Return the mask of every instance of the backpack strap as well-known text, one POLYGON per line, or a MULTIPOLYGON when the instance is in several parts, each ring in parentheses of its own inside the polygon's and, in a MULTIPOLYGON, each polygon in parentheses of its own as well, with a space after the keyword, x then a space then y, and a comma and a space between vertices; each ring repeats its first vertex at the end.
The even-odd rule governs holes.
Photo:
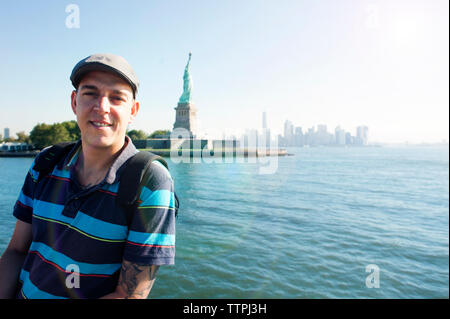
MULTIPOLYGON (((138 200, 144 183, 149 172, 149 169, 153 161, 157 160, 168 169, 168 164, 162 157, 147 151, 141 151, 131 158, 121 175, 117 197, 118 203, 125 208, 127 215, 127 219, 128 225, 130 225, 133 213, 138 204, 138 200)), ((176 216, 179 205, 177 196, 175 194, 175 214, 176 216)))
POLYGON ((44 150, 41 155, 36 158, 35 164, 33 168, 34 170, 39 172, 38 181, 42 180, 46 176, 51 173, 53 169, 62 158, 69 153, 69 152, 77 142, 62 142, 64 143, 59 143, 49 147, 49 148, 44 150))

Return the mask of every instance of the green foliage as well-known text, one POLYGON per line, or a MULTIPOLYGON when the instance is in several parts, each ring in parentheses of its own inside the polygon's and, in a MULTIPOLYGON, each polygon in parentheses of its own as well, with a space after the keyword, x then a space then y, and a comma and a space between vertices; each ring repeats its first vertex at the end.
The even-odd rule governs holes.
POLYGON ((39 123, 31 130, 30 135, 30 137, 33 143, 37 149, 41 149, 51 144, 49 141, 49 135, 51 126, 47 124, 43 123, 39 123))
POLYGON ((66 121, 66 122, 50 124, 38 123, 32 130, 29 137, 31 141, 37 149, 42 149, 48 146, 61 142, 71 141, 75 141, 79 139, 81 135, 78 127, 76 121, 66 121))
POLYGON ((17 138, 15 141, 15 142, 31 144, 31 140, 29 136, 23 131, 21 131, 17 133, 16 132, 17 138))
POLYGON ((73 141, 79 140, 81 137, 81 133, 77 123, 75 120, 71 120, 73 121, 66 121, 61 123, 66 129, 68 131, 70 140, 73 141))
POLYGON ((170 135, 170 131, 168 130, 157 130, 155 131, 149 135, 149 138, 157 138, 168 137, 170 135))
POLYGON ((139 140, 145 140, 147 137, 147 133, 141 130, 130 130, 132 131, 128 131, 127 134, 130 138, 132 141, 139 140))

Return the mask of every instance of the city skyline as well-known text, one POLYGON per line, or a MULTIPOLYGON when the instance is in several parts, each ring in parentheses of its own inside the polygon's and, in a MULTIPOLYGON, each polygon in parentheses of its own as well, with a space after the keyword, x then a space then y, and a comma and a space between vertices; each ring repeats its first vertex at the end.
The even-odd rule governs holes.
MULTIPOLYGON (((310 127, 294 125, 290 120, 285 120, 284 125, 284 131, 280 133, 273 132, 267 122, 267 112, 262 112, 263 118, 261 128, 246 128, 234 133, 222 132, 221 136, 211 136, 203 135, 204 138, 215 139, 234 139, 236 140, 246 138, 249 136, 256 137, 255 141, 264 134, 264 140, 268 146, 276 137, 278 146, 333 145, 371 145, 394 144, 449 144, 448 140, 444 139, 440 141, 426 142, 427 141, 417 142, 411 142, 407 140, 398 142, 390 142, 371 140, 367 134, 369 129, 367 125, 359 125, 352 131, 338 125, 334 129, 334 134, 328 131, 328 125, 324 124, 317 124, 310 127), (292 145, 286 142, 287 137, 286 130, 286 123, 290 124, 292 130, 291 137, 298 138, 300 129, 300 135, 306 136, 318 133, 324 133, 330 135, 326 138, 331 139, 326 142, 296 142, 292 145), (359 136, 364 136, 363 140, 358 140, 359 136), (362 134, 360 130, 366 130, 362 134), (353 131, 355 134, 351 135, 353 131)), ((8 138, 14 139, 14 133, 10 134, 10 128, 3 128, 3 135, 0 135, 3 139, 8 138)), ((144 129, 143 131, 149 135, 154 132, 149 132, 144 129)), ((23 132, 25 130, 21 130, 17 132, 23 132)), ((25 132, 27 136, 30 132, 25 132)), ((172 130, 167 128, 168 132, 172 130)), ((48 124, 55 124, 53 123, 45 123, 48 124)))
POLYGON ((4 63, 0 79, 0 86, 5 94, 0 104, 0 128, 9 127, 13 137, 19 130, 28 133, 38 123, 53 123, 76 119, 70 108, 70 94, 73 89, 68 78, 76 62, 94 52, 109 52, 123 55, 134 67, 142 83, 138 95, 141 105, 140 113, 130 128, 150 132, 160 129, 171 129, 174 119, 174 108, 182 91, 182 79, 187 53, 193 51, 191 71, 194 82, 193 99, 197 108, 199 129, 211 137, 221 137, 224 133, 237 135, 252 127, 260 127, 261 112, 266 111, 270 118, 269 125, 273 134, 282 134, 286 118, 305 128, 321 124, 334 128, 340 126, 353 133, 360 124, 370 127, 370 140, 376 142, 436 143, 449 140, 448 1, 402 0, 389 1, 373 0, 349 1, 304 1, 264 2, 251 0, 244 3, 236 1, 219 2, 199 1, 191 3, 134 1, 130 3, 103 1, 92 2, 83 0, 73 4, 79 9, 79 27, 69 28, 65 22, 70 14, 65 3, 49 2, 5 2, 1 4, 0 19, 2 46, 0 57, 4 63), (125 27, 114 23, 110 17, 118 14, 133 17, 132 22, 125 27))
POLYGON ((249 141, 251 146, 268 147, 307 146, 327 146, 331 145, 346 146, 360 146, 377 145, 381 143, 369 141, 369 129, 366 125, 361 125, 357 127, 354 135, 340 126, 337 126, 334 130, 335 134, 328 132, 328 125, 320 124, 314 126, 307 128, 295 125, 289 120, 285 120, 284 125, 284 130, 282 134, 273 134, 268 121, 267 112, 262 112, 262 120, 260 129, 246 129, 244 133, 238 136, 234 135, 227 135, 224 133, 222 139, 238 139, 242 141, 249 141))

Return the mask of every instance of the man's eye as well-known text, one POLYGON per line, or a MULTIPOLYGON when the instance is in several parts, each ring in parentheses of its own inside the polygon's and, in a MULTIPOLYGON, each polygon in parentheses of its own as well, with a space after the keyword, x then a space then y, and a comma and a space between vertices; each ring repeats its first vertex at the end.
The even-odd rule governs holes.
POLYGON ((93 92, 87 92, 83 93, 83 95, 92 96, 96 93, 93 92))
POLYGON ((120 97, 116 96, 111 98, 114 100, 117 101, 124 101, 124 99, 120 97))

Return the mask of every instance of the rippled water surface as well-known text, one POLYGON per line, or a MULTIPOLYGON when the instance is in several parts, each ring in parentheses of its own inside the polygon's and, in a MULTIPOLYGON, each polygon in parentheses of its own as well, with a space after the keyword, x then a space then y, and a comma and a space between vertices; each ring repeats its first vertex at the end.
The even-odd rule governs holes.
MULTIPOLYGON (((410 147, 352 148, 303 148, 289 149, 295 156, 279 157, 275 174, 259 175, 260 163, 205 164, 170 163, 170 168, 181 203, 181 208, 177 222, 176 265, 161 268, 151 294, 152 298, 449 298, 449 147, 410 147), (376 265, 379 269, 379 288, 366 288, 366 265, 376 265)), ((33 159, 0 158, 0 252, 5 249, 13 230, 15 220, 11 213, 26 172, 33 159)))

